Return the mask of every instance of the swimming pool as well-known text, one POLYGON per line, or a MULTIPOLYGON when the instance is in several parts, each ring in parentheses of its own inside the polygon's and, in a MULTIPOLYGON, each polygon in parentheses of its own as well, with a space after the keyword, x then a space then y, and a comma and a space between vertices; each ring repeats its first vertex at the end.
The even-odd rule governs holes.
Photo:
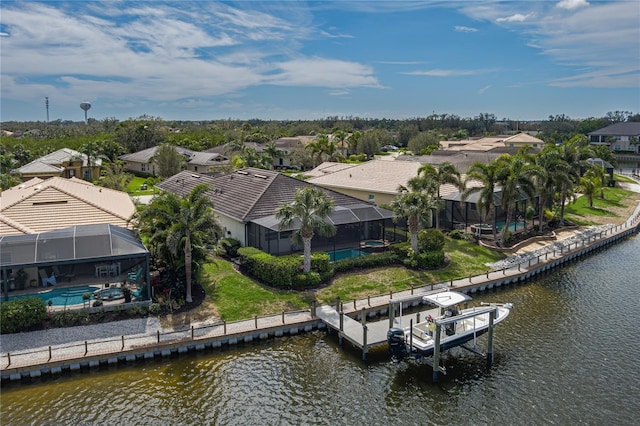
POLYGON ((28 295, 14 296, 10 296, 8 300, 11 300, 28 297, 37 297, 43 300, 47 305, 50 300, 53 306, 64 306, 80 304, 84 302, 82 297, 84 293, 89 293, 91 296, 89 302, 94 299, 93 292, 100 289, 100 287, 92 286, 79 286, 77 287, 71 287, 57 288, 47 291, 28 295))
POLYGON ((370 254, 360 249, 354 248, 350 248, 346 249, 342 249, 333 251, 327 251, 330 257, 330 262, 332 262, 354 257, 369 255, 370 254))

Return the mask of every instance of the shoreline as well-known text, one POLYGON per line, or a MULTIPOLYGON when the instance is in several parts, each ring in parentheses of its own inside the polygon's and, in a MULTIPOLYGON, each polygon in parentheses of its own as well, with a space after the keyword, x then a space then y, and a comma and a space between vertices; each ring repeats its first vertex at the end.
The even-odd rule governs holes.
MULTIPOLYGON (((2 351, 0 355, 0 372, 2 382, 24 380, 71 371, 129 362, 167 357, 230 345, 324 329, 328 326, 315 315, 312 309, 232 322, 204 323, 178 329, 163 329, 160 323, 147 318, 135 320, 137 333, 122 334, 122 327, 117 326, 124 321, 61 329, 69 338, 65 344, 31 345, 35 341, 41 341, 33 333, 43 333, 42 339, 50 330, 2 336, 2 351), (83 329, 82 337, 72 338, 77 330, 69 329, 83 329), (29 342, 20 346, 13 343, 13 338, 29 342), (107 326, 115 330, 106 334, 98 332, 107 326), (11 348, 22 347, 16 351, 4 351, 7 346, 11 348)), ((640 202, 630 217, 621 225, 611 225, 572 239, 568 238, 564 246, 543 252, 532 251, 530 255, 517 254, 506 259, 513 258, 518 261, 507 262, 501 269, 495 269, 484 274, 421 287, 340 304, 340 308, 346 315, 353 315, 357 321, 362 314, 368 318, 386 314, 390 299, 405 298, 407 307, 420 305, 423 294, 451 289, 466 293, 476 293, 506 285, 523 282, 541 273, 620 241, 638 232, 640 225, 640 202)))

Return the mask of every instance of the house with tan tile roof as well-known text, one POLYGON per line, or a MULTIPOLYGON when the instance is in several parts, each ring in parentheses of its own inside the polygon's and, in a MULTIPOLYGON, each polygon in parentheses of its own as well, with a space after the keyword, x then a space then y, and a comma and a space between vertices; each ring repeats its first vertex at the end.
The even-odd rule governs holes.
POLYGON ((378 205, 389 205, 398 193, 399 185, 406 186, 410 179, 417 176, 421 163, 405 161, 372 160, 359 164, 339 166, 334 163, 328 164, 324 163, 308 173, 315 177, 307 180, 308 182, 319 186, 346 194, 364 201, 374 203, 378 205))
POLYGON ((0 235, 9 235, 30 234, 55 230, 77 225, 94 224, 111 224, 123 227, 129 227, 128 221, 135 212, 135 205, 127 193, 97 186, 78 178, 53 177, 46 180, 35 178, 0 193, 0 235))

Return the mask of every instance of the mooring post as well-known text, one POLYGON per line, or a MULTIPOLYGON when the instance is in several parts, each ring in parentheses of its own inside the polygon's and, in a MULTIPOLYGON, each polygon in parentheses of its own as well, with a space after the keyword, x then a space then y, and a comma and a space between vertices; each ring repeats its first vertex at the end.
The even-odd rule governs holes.
POLYGON ((11 358, 10 353, 7 353, 8 363, 7 367, 8 366, 12 365, 11 364, 11 358))
POLYGON ((415 294, 414 293, 414 286, 415 285, 411 284, 411 295, 415 294))
POLYGON ((370 300, 370 296, 367 296, 367 304, 370 308, 371 305, 370 300))
POLYGON ((420 321, 420 313, 419 311, 416 315, 416 323, 419 323, 420 321))
POLYGON ((341 311, 340 310, 339 317, 339 329, 342 333, 343 330, 344 322, 344 313, 341 311))
POLYGON ((433 359, 433 373, 432 378, 433 382, 438 382, 439 377, 440 347, 440 341, 441 325, 436 321, 435 334, 434 348, 433 359))
POLYGON ((362 360, 366 362, 367 356, 367 352, 369 352, 369 347, 367 344, 367 326, 363 324, 362 327, 362 360))
POLYGON ((340 297, 338 296, 336 300, 336 305, 335 310, 339 312, 340 310, 340 297))
POLYGON ((393 328, 394 322, 395 310, 395 306, 393 302, 390 302, 389 305, 389 328, 393 328))
MULTIPOLYGON (((413 318, 410 318, 409 321, 409 352, 413 352, 413 318)), ((407 343, 406 336, 404 342, 407 343)))
POLYGON ((453 287, 453 277, 450 281, 450 287, 453 287))
POLYGON ((161 331, 157 330, 157 343, 160 343, 160 332, 161 331))
POLYGON ((223 335, 226 335, 227 333, 227 327, 226 320, 223 320, 223 335))
POLYGON ((494 325, 494 321, 496 313, 496 310, 489 312, 488 338, 487 364, 487 369, 491 369, 493 358, 493 341, 494 325))
POLYGON ((285 324, 285 311, 282 311, 282 323, 285 324))
POLYGON ((311 314, 312 318, 315 318, 316 316, 317 301, 315 300, 316 299, 312 300, 311 310, 311 314))
POLYGON ((194 340, 195 330, 193 324, 191 327, 191 338, 192 342, 194 340))
POLYGON ((52 357, 52 349, 50 345, 48 348, 49 353, 49 357, 48 361, 50 361, 52 357))
POLYGON ((121 336, 122 344, 121 351, 123 351, 125 347, 125 340, 124 335, 121 336))
POLYGON ((361 322, 364 326, 366 323, 366 312, 364 307, 362 307, 361 310, 361 322))
POLYGON ((85 339, 84 345, 85 343, 85 351, 84 356, 86 356, 88 352, 88 343, 85 339))
POLYGON ((254 323, 256 330, 258 327, 258 317, 256 314, 254 317, 254 323))

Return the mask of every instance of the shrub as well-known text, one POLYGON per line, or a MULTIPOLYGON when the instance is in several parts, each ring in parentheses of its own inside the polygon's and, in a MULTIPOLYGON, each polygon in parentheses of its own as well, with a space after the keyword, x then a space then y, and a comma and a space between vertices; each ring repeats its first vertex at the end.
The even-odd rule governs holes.
POLYGON ((47 309, 43 300, 35 297, 27 297, 4 302, 0 306, 0 321, 2 333, 13 333, 23 331, 27 331, 41 325, 47 316, 47 309))
POLYGON ((464 237, 464 233, 459 230, 455 229, 451 231, 448 234, 449 237, 456 240, 462 240, 464 237))
POLYGON ((227 258, 234 258, 237 256, 237 252, 241 245, 240 241, 236 239, 232 238, 222 238, 219 242, 216 248, 216 253, 220 256, 227 258))
POLYGON ((64 327, 80 325, 84 325, 89 323, 89 315, 87 311, 81 310, 73 311, 69 310, 69 311, 58 312, 51 315, 50 320, 52 324, 58 327, 64 327))
POLYGON ((98 299, 96 301, 95 299, 92 305, 94 306, 92 307, 99 307, 103 305, 103 301, 98 299))
POLYGON ((160 304, 156 303, 151 303, 148 309, 150 314, 152 315, 156 315, 160 314, 161 308, 160 304))
POLYGON ((422 253, 422 252, 426 252, 439 251, 443 249, 445 244, 445 237, 442 231, 434 228, 422 230, 418 233, 418 251, 422 253))
POLYGON ((444 263, 445 258, 443 250, 438 251, 424 252, 412 255, 412 256, 404 261, 405 265, 412 268, 417 269, 421 269, 436 268, 440 266, 444 263))

